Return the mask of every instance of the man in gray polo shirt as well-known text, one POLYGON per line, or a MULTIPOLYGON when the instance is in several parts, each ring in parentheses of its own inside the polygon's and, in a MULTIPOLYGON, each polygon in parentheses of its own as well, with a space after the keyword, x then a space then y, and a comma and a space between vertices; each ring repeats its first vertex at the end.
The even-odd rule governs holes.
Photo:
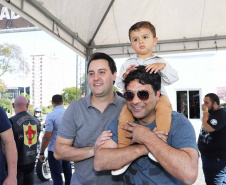
POLYGON ((116 66, 114 60, 109 56, 103 53, 95 53, 90 58, 87 69, 89 80, 89 86, 92 93, 85 97, 71 103, 65 112, 61 123, 58 130, 58 134, 55 146, 54 155, 56 159, 61 160, 75 161, 75 172, 72 177, 71 181, 71 185, 85 185, 83 184, 92 185, 106 185, 123 184, 120 177, 112 177, 110 171, 106 171, 96 172, 93 167, 94 152, 99 146, 103 144, 106 139, 110 139, 111 134, 110 131, 105 131, 110 123, 120 112, 125 102, 123 98, 116 95, 113 91, 113 85, 116 78, 116 66))

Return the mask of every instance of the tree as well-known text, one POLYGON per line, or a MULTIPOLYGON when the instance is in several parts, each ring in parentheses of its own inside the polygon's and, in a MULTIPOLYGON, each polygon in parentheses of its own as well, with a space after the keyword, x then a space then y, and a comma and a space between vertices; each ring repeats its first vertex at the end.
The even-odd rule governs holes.
POLYGON ((11 100, 3 98, 1 98, 0 101, 0 106, 7 112, 11 111, 12 109, 12 104, 11 100))
POLYGON ((32 115, 34 115, 34 105, 30 104, 29 103, 28 112, 29 113, 32 115))
MULTIPOLYGON (((30 100, 30 94, 29 96, 26 92, 25 97, 26 97, 29 102, 30 100)), ((24 93, 22 93, 20 94, 24 96, 24 93)))
POLYGON ((81 87, 80 86, 81 90, 81 95, 85 94, 86 90, 86 83, 85 78, 85 74, 84 72, 83 77, 80 77, 81 87))
MULTIPOLYGON (((3 95, 7 100, 10 99, 9 97, 12 97, 12 93, 4 93, 4 95, 3 95)), ((11 98, 11 99, 12 99, 13 98, 11 98)))
POLYGON ((29 70, 29 68, 28 64, 23 57, 23 54, 21 49, 19 46, 11 44, 7 44, 5 43, 2 45, 0 45, 0 76, 4 75, 6 72, 13 73, 11 72, 17 73, 22 72, 26 74, 28 74, 29 70))
POLYGON ((4 93, 6 90, 6 86, 2 80, 0 78, 0 93, 4 93))
POLYGON ((50 105, 46 107, 42 107, 42 113, 45 114, 51 113, 53 110, 54 109, 52 105, 50 105))
MULTIPOLYGON (((76 87, 73 87, 69 88, 64 88, 63 91, 62 95, 63 99, 65 105, 69 104, 73 101, 76 100, 76 87)), ((78 95, 77 99, 81 98, 80 97, 80 89, 78 89, 78 91, 77 95, 78 95)))

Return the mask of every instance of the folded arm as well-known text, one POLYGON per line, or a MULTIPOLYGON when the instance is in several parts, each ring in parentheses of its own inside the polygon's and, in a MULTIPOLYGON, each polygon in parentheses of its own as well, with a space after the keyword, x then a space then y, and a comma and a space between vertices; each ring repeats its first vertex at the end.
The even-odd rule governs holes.
POLYGON ((186 148, 176 149, 170 146, 162 141, 161 142, 159 138, 156 138, 156 141, 154 138, 152 142, 146 140, 145 145, 148 149, 159 162, 163 168, 167 171, 173 176, 186 184, 193 184, 195 181, 197 177, 198 171, 198 153, 195 149, 191 148, 186 148))
POLYGON ((93 157, 94 153, 92 147, 87 147, 79 148, 72 146, 73 142, 73 139, 66 139, 59 136, 57 136, 57 137, 54 150, 54 157, 58 160, 75 161, 80 161, 88 158, 93 157))
POLYGON ((73 139, 66 139, 59 136, 57 136, 57 137, 54 150, 54 157, 58 160, 77 161, 85 160, 94 156, 94 153, 99 146, 103 145, 106 141, 110 139, 111 134, 110 131, 105 131, 101 133, 101 134, 97 139, 93 147, 84 147, 80 148, 72 146, 73 142, 73 139))
POLYGON ((117 143, 115 143, 112 139, 108 139, 110 140, 105 141, 105 143, 98 148, 95 153, 94 160, 94 169, 97 171, 107 170, 118 169, 122 167, 130 162, 143 155, 147 155, 149 153, 144 145, 135 145, 127 147, 121 148, 117 148, 117 143))

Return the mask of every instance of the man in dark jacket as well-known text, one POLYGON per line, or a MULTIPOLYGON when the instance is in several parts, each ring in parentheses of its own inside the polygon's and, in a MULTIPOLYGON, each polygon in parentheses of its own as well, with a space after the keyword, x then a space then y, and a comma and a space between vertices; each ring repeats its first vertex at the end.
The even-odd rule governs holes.
POLYGON ((13 107, 15 110, 16 115, 10 118, 11 122, 18 153, 17 175, 17 177, 18 185, 33 185, 34 183, 34 169, 36 157, 37 147, 37 143, 40 130, 40 122, 33 116, 27 112, 27 110, 29 106, 28 100, 23 96, 18 96, 15 100, 13 104, 13 107))

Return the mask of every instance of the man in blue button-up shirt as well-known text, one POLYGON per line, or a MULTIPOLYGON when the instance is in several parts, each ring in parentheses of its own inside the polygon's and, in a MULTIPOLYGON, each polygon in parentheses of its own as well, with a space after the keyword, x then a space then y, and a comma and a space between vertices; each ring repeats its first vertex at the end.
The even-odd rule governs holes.
POLYGON ((62 170, 64 172, 65 180, 65 185, 69 185, 72 173, 71 170, 71 166, 69 161, 59 161, 55 159, 53 155, 58 129, 59 124, 61 123, 62 117, 66 109, 62 106, 63 102, 62 97, 61 95, 54 95, 52 98, 52 104, 54 108, 53 112, 47 115, 46 119, 45 132, 44 136, 43 137, 40 155, 40 161, 43 162, 44 158, 44 152, 47 146, 48 146, 48 158, 51 174, 54 184, 55 185, 63 185, 63 182, 61 174, 62 170))

